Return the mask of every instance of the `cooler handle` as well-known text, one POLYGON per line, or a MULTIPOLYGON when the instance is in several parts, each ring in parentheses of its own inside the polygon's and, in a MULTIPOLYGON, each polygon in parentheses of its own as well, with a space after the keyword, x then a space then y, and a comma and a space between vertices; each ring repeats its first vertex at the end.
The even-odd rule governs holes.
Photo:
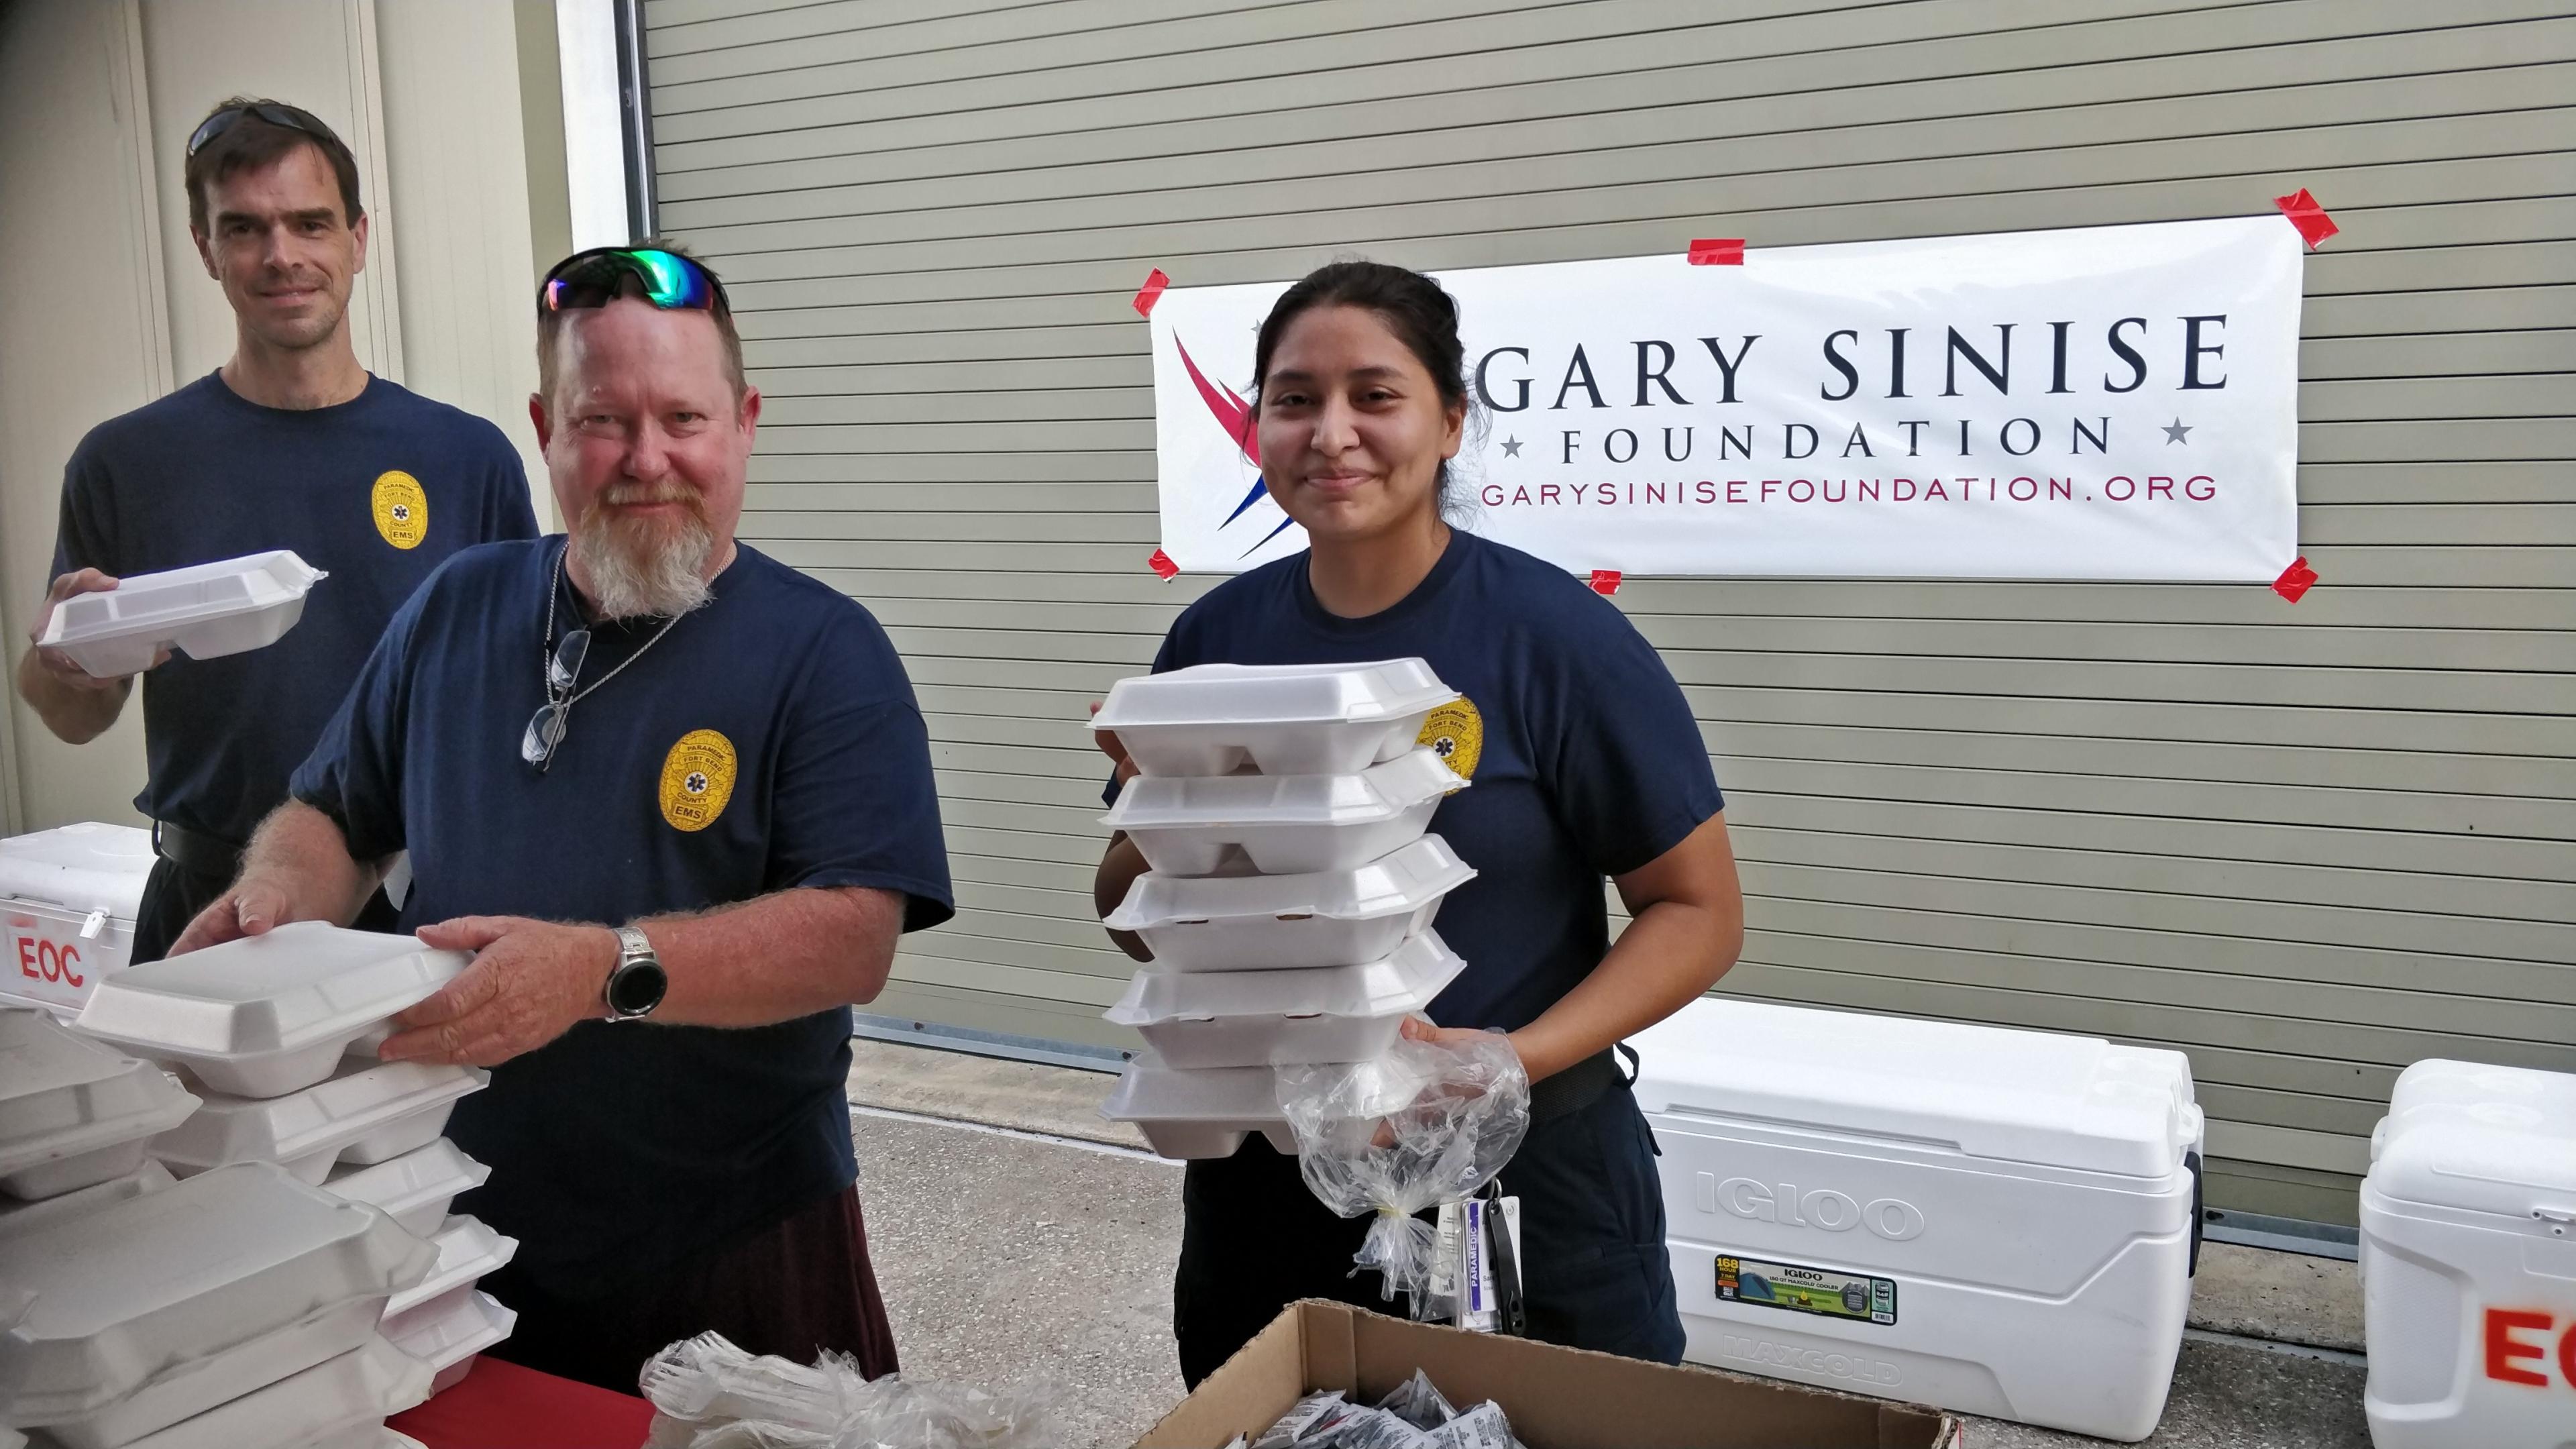
POLYGON ((2185 1156, 2185 1166, 2191 1177, 2191 1224, 2186 1277, 2196 1277, 2197 1263, 2203 1241, 2205 1212, 2204 1203, 2203 1163, 2199 1151, 2187 1150, 2185 1156))

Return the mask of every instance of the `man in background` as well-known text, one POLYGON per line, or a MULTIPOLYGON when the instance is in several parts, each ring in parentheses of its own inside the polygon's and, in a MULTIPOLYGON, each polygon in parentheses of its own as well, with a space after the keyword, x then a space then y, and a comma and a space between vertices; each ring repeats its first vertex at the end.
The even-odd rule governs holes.
MULTIPOLYGON (((236 350, 218 371, 91 430, 66 467, 52 585, 30 637, 41 639, 55 606, 74 594, 115 589, 120 578, 285 548, 331 576, 315 586, 297 626, 271 647, 211 660, 166 657, 144 677, 146 783, 135 805, 152 819, 158 859, 140 905, 133 960, 157 960, 186 923, 231 882, 254 826, 285 798, 288 775, 310 750, 397 607, 450 555, 473 544, 536 535, 527 481, 517 453, 494 425, 368 374, 353 350, 347 306, 370 241, 353 155, 329 127, 305 110, 273 101, 236 99, 211 111, 191 137, 184 174, 193 241, 236 316, 236 350)), ((121 715, 135 679, 91 677, 61 652, 32 646, 17 667, 17 687, 55 736, 78 745, 103 734, 121 715)), ((387 926, 393 917, 380 898, 360 924, 387 926)))

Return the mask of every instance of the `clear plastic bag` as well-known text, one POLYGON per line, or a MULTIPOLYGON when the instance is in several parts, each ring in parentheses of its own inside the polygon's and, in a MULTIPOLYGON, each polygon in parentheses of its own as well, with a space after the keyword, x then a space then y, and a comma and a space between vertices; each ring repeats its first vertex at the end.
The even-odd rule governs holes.
POLYGON ((1385 1299, 1404 1291, 1416 1319, 1449 1317, 1452 1305, 1429 1289, 1438 1231, 1416 1215, 1475 1193, 1502 1170, 1525 1137, 1529 1123, 1529 1080, 1506 1035, 1483 1033, 1454 1043, 1401 1039, 1376 1061, 1358 1064, 1283 1066, 1276 1071, 1279 1104, 1298 1142, 1301 1174, 1318 1199, 1345 1218, 1376 1214, 1354 1262, 1380 1273, 1385 1299))
POLYGON ((752 1355, 713 1333, 672 1344, 646 1364, 639 1381, 657 1413, 644 1449, 1057 1449, 1072 1438, 1060 1419, 1061 1392, 1044 1386, 993 1390, 951 1381, 906 1379, 895 1374, 868 1381, 846 1355, 827 1353, 809 1367, 778 1357, 752 1355))

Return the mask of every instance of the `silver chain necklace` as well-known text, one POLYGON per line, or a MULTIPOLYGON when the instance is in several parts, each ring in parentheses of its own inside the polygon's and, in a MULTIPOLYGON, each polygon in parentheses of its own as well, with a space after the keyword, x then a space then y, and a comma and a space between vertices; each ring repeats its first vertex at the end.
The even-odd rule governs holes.
POLYGON ((567 632, 564 642, 569 647, 576 636, 583 641, 579 648, 564 651, 573 656, 568 665, 558 654, 555 636, 558 608, 570 545, 569 536, 551 574, 545 635, 541 650, 541 686, 545 701, 529 724, 522 743, 522 758, 544 770, 567 732, 570 708, 617 676, 660 641, 679 620, 678 614, 668 618, 645 643, 591 684, 574 691, 581 665, 586 660, 589 632, 587 628, 567 632))

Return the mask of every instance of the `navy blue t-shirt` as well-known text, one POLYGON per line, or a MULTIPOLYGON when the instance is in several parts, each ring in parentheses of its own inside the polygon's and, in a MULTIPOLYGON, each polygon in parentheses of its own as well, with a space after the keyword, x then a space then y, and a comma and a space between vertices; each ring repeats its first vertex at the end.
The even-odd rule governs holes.
POLYGON ((201 662, 177 654, 141 682, 149 774, 135 806, 150 817, 239 844, 285 798, 288 775, 310 750, 394 612, 448 556, 478 543, 535 537, 537 529, 520 456, 493 424, 375 377, 350 402, 311 410, 279 410, 252 403, 213 374, 90 430, 67 465, 54 565, 56 575, 88 566, 121 578, 285 548, 331 576, 315 584, 296 627, 269 647, 201 662))
MULTIPOLYGON (((596 624, 580 682, 607 681, 572 707, 568 730, 545 774, 521 759, 522 733, 541 702, 548 592, 557 592, 558 633, 578 622, 569 588, 554 582, 561 537, 467 550, 402 608, 293 784, 293 795, 336 819, 360 859, 409 849, 415 878, 400 919, 406 929, 465 915, 498 914, 617 924, 657 914, 707 910, 795 887, 871 886, 905 894, 907 930, 936 925, 953 911, 925 727, 900 659, 861 605, 745 546, 712 584, 713 599, 639 655, 660 621, 596 624)), ((493 1172, 460 1206, 523 1242, 516 1262, 549 1291, 578 1297, 752 1230, 851 1184, 855 1171, 845 1100, 851 1013, 842 1007, 752 1030, 584 1021, 554 1043, 499 1066, 488 1089, 460 1102, 447 1134, 493 1172)))
POLYGON ((1618 609, 1558 566, 1462 531, 1454 531, 1440 561, 1407 598, 1361 620, 1335 617, 1314 597, 1303 552, 1230 580, 1197 601, 1174 623, 1152 667, 1157 672, 1206 663, 1257 665, 1360 662, 1419 656, 1466 700, 1435 713, 1422 734, 1472 786, 1444 799, 1430 825, 1479 875, 1445 899, 1433 926, 1468 965, 1428 1012, 1440 1025, 1517 1030, 1543 1014, 1595 968, 1609 949, 1604 880, 1651 863, 1724 808, 1705 745, 1683 694, 1658 655, 1618 609))

